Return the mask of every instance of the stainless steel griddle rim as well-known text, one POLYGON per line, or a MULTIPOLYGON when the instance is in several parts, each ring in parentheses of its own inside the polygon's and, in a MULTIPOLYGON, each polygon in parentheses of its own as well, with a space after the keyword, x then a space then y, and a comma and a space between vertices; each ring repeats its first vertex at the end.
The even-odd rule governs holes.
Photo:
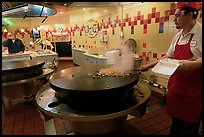
MULTIPOLYGON (((126 85, 118 87, 111 88, 109 87, 110 88, 98 89, 88 90, 89 92, 87 93, 98 91, 100 92, 101 90, 102 92, 107 91, 119 89, 123 89, 128 87, 132 87, 137 84, 139 78, 134 81, 126 85)), ((58 92, 68 92, 66 91, 73 92, 82 92, 87 91, 87 90, 69 89, 62 88, 58 86, 53 85, 50 81, 50 84, 51 88, 58 92)))
MULTIPOLYGON (((45 61, 41 60, 22 60, 25 61, 37 62, 38 63, 33 66, 32 65, 28 65, 22 68, 11 69, 7 70, 3 70, 3 69, 2 67, 2 72, 7 72, 8 71, 22 69, 26 69, 32 67, 43 65, 45 64, 45 61)), ((19 61, 9 61, 12 62, 21 62, 19 61)), ((2 65, 3 65, 3 64, 2 63, 2 65)))
POLYGON ((148 100, 149 97, 148 97, 142 101, 140 103, 133 106, 132 107, 125 110, 113 113, 101 115, 94 114, 92 115, 83 115, 83 114, 79 112, 80 113, 69 112, 66 110, 64 110, 68 107, 64 104, 60 104, 64 106, 60 106, 62 107, 65 107, 65 109, 57 107, 52 108, 48 109, 50 110, 46 109, 48 107, 49 103, 55 102, 56 100, 55 96, 54 98, 54 93, 55 91, 48 86, 50 85, 47 85, 38 91, 38 92, 35 99, 36 99, 37 105, 40 111, 44 112, 47 115, 52 117, 56 117, 67 120, 74 121, 94 121, 106 120, 115 118, 123 116, 128 114, 134 111, 134 109, 143 103, 148 100), (44 96, 43 93, 47 91, 49 91, 49 96, 51 96, 52 97, 47 97, 45 98, 49 100, 45 101, 47 102, 46 106, 42 107, 44 106, 39 105, 39 97, 44 96), (59 112, 58 110, 60 109, 60 113, 57 112, 59 112))
POLYGON ((46 68, 48 69, 43 69, 43 70, 42 74, 31 78, 20 80, 9 82, 2 83, 2 87, 7 86, 19 84, 28 82, 34 80, 39 79, 45 77, 54 72, 54 69, 46 68))

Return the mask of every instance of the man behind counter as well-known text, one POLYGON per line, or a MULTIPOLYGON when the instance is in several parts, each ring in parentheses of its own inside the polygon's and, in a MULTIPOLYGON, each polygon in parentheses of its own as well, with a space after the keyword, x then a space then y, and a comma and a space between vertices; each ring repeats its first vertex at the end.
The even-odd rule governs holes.
POLYGON ((8 47, 8 50, 9 54, 12 53, 23 53, 25 49, 25 47, 23 43, 20 39, 16 38, 15 35, 11 32, 9 32, 8 35, 8 39, 3 42, 2 44, 4 47, 8 47))

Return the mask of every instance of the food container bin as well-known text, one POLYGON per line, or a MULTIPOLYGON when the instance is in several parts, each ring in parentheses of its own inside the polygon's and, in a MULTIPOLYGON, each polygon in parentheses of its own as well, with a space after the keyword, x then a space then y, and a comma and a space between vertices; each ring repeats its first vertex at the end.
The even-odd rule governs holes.
POLYGON ((154 68, 153 66, 152 72, 153 70, 153 74, 154 72, 156 76, 161 77, 168 79, 169 79, 169 78, 175 71, 178 67, 179 65, 179 61, 174 59, 170 59, 169 58, 165 59, 161 59, 155 66, 154 68))

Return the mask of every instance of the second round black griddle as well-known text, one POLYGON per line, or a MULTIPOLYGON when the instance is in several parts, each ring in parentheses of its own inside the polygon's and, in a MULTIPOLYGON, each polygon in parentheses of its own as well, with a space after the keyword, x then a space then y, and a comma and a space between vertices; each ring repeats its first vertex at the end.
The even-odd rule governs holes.
POLYGON ((2 62, 2 81, 3 83, 8 82, 19 80, 20 80, 33 77, 39 75, 43 72, 42 68, 45 63, 44 61, 40 60, 20 60, 18 61, 12 61, 2 62))
POLYGON ((104 65, 95 64, 91 65, 83 65, 75 67, 65 69, 53 74, 50 78, 50 87, 56 91, 56 97, 62 100, 62 102, 66 102, 70 106, 79 109, 88 110, 93 111, 93 110, 110 108, 112 109, 118 106, 123 103, 130 98, 131 98, 132 92, 131 88, 137 84, 139 78, 140 72, 136 71, 129 71, 130 74, 125 76, 107 76, 101 77, 96 74, 102 69, 107 69, 111 68, 111 65, 104 65))
POLYGON ((21 60, 17 61, 11 61, 3 62, 2 65, 2 72, 15 70, 24 69, 37 66, 45 63, 43 62, 45 61, 39 60, 21 60))

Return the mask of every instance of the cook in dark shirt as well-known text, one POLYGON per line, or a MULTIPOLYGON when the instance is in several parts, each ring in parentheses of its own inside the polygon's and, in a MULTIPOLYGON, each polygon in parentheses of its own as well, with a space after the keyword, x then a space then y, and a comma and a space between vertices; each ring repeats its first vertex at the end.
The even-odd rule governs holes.
POLYGON ((20 53, 24 52, 25 48, 24 44, 23 43, 20 39, 16 38, 14 34, 10 32, 8 34, 8 39, 3 42, 2 44, 4 47, 8 47, 8 52, 11 53, 19 53, 20 51, 20 53))

